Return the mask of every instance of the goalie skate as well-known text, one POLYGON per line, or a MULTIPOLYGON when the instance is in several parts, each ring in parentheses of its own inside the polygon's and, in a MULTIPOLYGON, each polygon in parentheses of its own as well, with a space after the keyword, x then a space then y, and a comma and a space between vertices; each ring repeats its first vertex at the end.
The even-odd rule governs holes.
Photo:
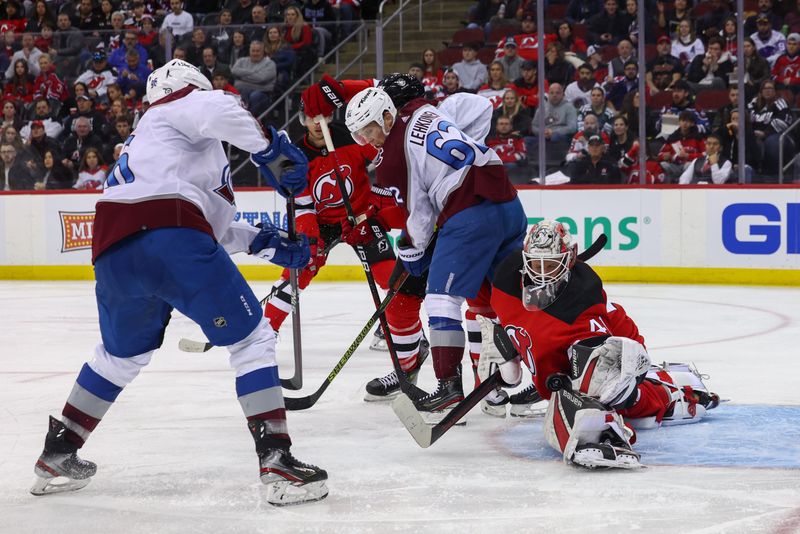
POLYGON ((600 437, 608 438, 601 443, 585 443, 577 446, 571 460, 573 464, 590 469, 609 469, 613 468, 626 469, 635 469, 644 467, 640 462, 640 455, 632 450, 628 444, 619 439, 609 431, 600 437))
POLYGON ((512 417, 532 418, 544 416, 547 410, 547 401, 542 399, 535 387, 533 383, 529 386, 511 396, 509 400, 510 407, 509 412, 512 417))
MULTIPOLYGON (((395 370, 383 377, 376 378, 367 383, 364 400, 368 402, 377 402, 391 400, 399 394, 400 390, 400 383, 395 370)), ((422 365, 429 355, 429 343, 424 336, 420 339, 419 346, 419 351, 415 367, 407 373, 408 381, 412 384, 416 385, 419 372, 422 365)))
POLYGON ((46 437, 44 450, 37 461, 34 470, 37 478, 30 490, 33 495, 40 496, 48 494, 75 491, 88 485, 97 468, 96 464, 84 460, 77 456, 77 446, 64 440, 65 424, 51 416, 49 420, 49 429, 46 437))

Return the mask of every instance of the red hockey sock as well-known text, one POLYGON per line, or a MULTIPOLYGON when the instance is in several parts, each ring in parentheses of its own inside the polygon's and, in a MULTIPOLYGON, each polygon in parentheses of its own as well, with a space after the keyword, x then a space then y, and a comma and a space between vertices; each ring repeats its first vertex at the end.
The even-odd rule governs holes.
POLYGON ((392 338, 392 342, 402 369, 408 371, 414 368, 417 364, 419 349, 419 343, 422 336, 422 326, 418 316, 422 302, 421 298, 401 293, 397 293, 386 310, 386 316, 392 338))

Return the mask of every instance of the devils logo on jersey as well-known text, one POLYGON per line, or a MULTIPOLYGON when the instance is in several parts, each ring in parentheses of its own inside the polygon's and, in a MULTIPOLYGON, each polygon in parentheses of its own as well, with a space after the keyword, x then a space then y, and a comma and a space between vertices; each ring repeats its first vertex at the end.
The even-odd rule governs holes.
POLYGON ((531 373, 535 375, 535 368, 532 350, 532 340, 530 336, 524 328, 512 325, 504 327, 506 332, 518 354, 520 355, 523 361, 529 369, 531 373))
MULTIPOLYGON (((315 202, 318 206, 317 211, 322 211, 323 209, 341 206, 343 205, 343 201, 337 179, 333 169, 318 178, 314 184, 313 189, 313 194, 315 202)), ((345 183, 345 188, 349 197, 352 196, 354 188, 351 176, 351 167, 343 164, 340 168, 340 174, 345 183)))

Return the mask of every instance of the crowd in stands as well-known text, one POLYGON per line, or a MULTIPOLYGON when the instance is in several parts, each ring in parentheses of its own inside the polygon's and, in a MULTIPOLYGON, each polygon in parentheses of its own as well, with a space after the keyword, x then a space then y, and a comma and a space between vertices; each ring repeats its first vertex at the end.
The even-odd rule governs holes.
POLYGON ((800 0, 747 0, 743 18, 735 15, 735 1, 721 0, 644 1, 645 28, 639 31, 637 0, 578 0, 545 2, 544 55, 544 98, 538 94, 538 42, 535 0, 478 0, 470 11, 465 29, 453 34, 449 47, 441 51, 425 50, 409 72, 420 77, 432 99, 465 90, 490 98, 496 110, 488 144, 494 148, 518 182, 537 175, 538 143, 546 143, 547 170, 578 184, 640 183, 639 130, 644 127, 647 143, 646 183, 722 183, 738 181, 738 137, 737 21, 744 20, 744 65, 746 181, 773 182, 778 180, 780 146, 782 142, 788 182, 797 178, 791 163, 800 144, 796 129, 783 136, 796 119, 800 98, 800 0), (645 97, 640 100, 637 49, 642 34, 646 50, 645 97), (639 105, 645 105, 646 124, 639 125, 639 105), (543 115, 545 128, 539 131, 539 116, 543 115))
POLYGON ((378 0, 121 0, 10 0, 0 3, 0 31, 4 48, 0 61, 3 96, 0 129, 0 190, 100 189, 141 114, 146 110, 145 83, 151 72, 173 58, 181 58, 199 67, 215 88, 234 94, 256 115, 260 115, 299 76, 305 73, 352 28, 359 17, 375 12, 378 0))

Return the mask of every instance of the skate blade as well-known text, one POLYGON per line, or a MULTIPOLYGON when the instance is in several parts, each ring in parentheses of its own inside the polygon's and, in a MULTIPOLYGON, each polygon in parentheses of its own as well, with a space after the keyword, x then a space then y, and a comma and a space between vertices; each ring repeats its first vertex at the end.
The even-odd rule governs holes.
POLYGON ((91 482, 90 478, 80 480, 72 479, 65 477, 37 477, 37 478, 30 490, 30 493, 36 496, 41 496, 50 494, 61 493, 80 490, 91 482))
POLYGON ((319 501, 327 497, 328 493, 328 489, 324 480, 302 484, 284 480, 277 482, 273 482, 269 484, 269 495, 267 499, 268 503, 277 507, 305 504, 319 501))
POLYGON ((545 415, 547 410, 547 403, 538 402, 540 403, 526 404, 519 405, 521 404, 510 405, 509 413, 512 417, 525 418, 530 418, 541 417, 545 415))
POLYGON ((395 398, 400 394, 400 390, 398 389, 391 393, 384 396, 373 395, 367 392, 364 397, 364 401, 369 402, 380 402, 391 401, 395 398))
POLYGON ((388 346, 385 339, 374 337, 370 344, 369 349, 375 351, 388 352, 388 346))
POLYGON ((489 404, 486 400, 482 400, 480 405, 482 412, 490 416, 501 418, 505 418, 507 414, 505 405, 494 406, 489 404))
POLYGON ((599 457, 591 454, 591 451, 582 451, 587 454, 574 453, 572 463, 577 467, 589 469, 639 469, 645 467, 635 457, 626 455, 621 455, 614 459, 607 459, 602 456, 602 452, 599 457))

